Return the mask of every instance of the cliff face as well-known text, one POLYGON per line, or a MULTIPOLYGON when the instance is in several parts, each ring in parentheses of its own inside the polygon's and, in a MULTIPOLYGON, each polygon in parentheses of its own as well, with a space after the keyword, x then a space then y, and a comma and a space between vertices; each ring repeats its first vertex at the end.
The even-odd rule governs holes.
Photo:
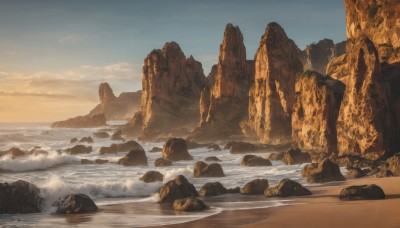
POLYGON ((100 103, 95 108, 91 110, 89 114, 68 119, 69 120, 59 121, 52 124, 52 127, 61 128, 86 128, 97 127, 101 126, 106 125, 106 121, 113 120, 129 120, 136 111, 140 109, 140 105, 141 91, 133 92, 125 92, 116 97, 108 83, 101 83, 99 86, 99 97, 100 103))
POLYGON ((225 29, 223 40, 220 49, 218 64, 212 71, 209 77, 211 82, 208 89, 204 90, 201 97, 201 121, 200 125, 189 137, 189 139, 200 141, 226 139, 233 135, 241 134, 239 123, 245 117, 247 112, 246 108, 248 104, 248 91, 253 79, 254 65, 253 61, 246 61, 246 50, 243 41, 243 37, 239 27, 228 24, 225 29))
POLYGON ((394 62, 400 60, 400 11, 398 8, 400 4, 400 0, 345 0, 346 13, 347 33, 348 39, 354 39, 364 34, 370 38, 378 50, 381 62, 383 61, 394 62))
POLYGON ((243 130, 249 137, 255 136, 265 143, 279 143, 291 137, 291 115, 294 102, 295 78, 296 74, 303 71, 303 67, 300 60, 298 48, 294 42, 288 38, 283 29, 276 23, 270 23, 261 39, 260 45, 256 53, 255 66, 255 83, 250 92, 248 120, 241 124, 243 130))
POLYGON ((395 136, 394 121, 388 105, 388 90, 385 84, 380 65, 377 51, 374 46, 373 42, 366 37, 360 37, 351 44, 351 49, 348 54, 349 74, 346 79, 346 88, 337 123, 338 147, 339 155, 347 154, 360 155, 371 160, 375 160, 389 155, 392 151, 395 136))
POLYGON ((295 91, 295 99, 292 117, 292 131, 293 147, 298 148, 304 151, 316 153, 327 153, 329 154, 337 152, 337 145, 336 124, 345 86, 344 84, 327 76, 323 76, 317 72, 307 71, 296 76, 295 91))
POLYGON ((163 49, 154 50, 148 55, 144 61, 142 80, 142 90, 141 104, 142 126, 141 137, 144 139, 151 139, 167 133, 179 128, 194 128, 199 119, 199 102, 201 92, 205 85, 205 77, 203 72, 201 63, 197 61, 191 56, 187 59, 177 43, 171 42, 164 45, 163 49))

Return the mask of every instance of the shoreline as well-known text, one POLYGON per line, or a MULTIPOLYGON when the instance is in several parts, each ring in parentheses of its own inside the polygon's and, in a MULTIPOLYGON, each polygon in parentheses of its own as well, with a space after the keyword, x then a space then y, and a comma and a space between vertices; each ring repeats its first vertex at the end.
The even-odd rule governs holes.
POLYGON ((193 228, 200 227, 274 227, 321 227, 322 225, 328 227, 399 227, 400 221, 400 216, 398 216, 398 207, 400 204, 400 177, 372 178, 368 178, 355 179, 339 182, 329 183, 318 186, 313 186, 309 187, 313 195, 305 197, 298 197, 278 198, 280 199, 293 200, 290 205, 279 206, 262 209, 232 210, 225 210, 218 214, 190 222, 171 225, 159 226, 150 226, 153 227, 189 227, 193 228), (386 200, 370 200, 342 201, 338 198, 340 190, 347 186, 354 185, 362 185, 365 184, 375 184, 381 187, 384 191, 386 195, 386 200))

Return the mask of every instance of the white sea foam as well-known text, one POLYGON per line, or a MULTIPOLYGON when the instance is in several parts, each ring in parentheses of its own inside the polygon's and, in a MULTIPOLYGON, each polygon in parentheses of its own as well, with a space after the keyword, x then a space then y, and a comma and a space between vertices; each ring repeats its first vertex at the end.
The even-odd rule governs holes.
POLYGON ((32 155, 17 157, 13 159, 10 155, 5 155, 7 156, 0 157, 0 169, 2 170, 14 172, 21 172, 37 170, 42 170, 63 164, 72 163, 79 161, 80 159, 71 155, 61 154, 55 151, 49 151, 48 154, 42 154, 32 155))

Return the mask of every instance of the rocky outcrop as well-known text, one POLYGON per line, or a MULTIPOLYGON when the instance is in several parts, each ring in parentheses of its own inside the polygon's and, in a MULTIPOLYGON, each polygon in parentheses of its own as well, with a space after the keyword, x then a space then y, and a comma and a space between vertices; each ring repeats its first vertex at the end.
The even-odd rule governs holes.
POLYGON ((254 78, 254 61, 246 61, 246 50, 243 41, 243 36, 238 26, 228 24, 225 29, 223 40, 220 46, 219 58, 217 67, 212 70, 209 77, 212 84, 202 92, 200 104, 201 118, 200 126, 188 137, 197 141, 203 141, 224 140, 234 135, 241 135, 239 124, 242 119, 246 116, 247 112, 246 108, 248 104, 248 92, 254 78))
POLYGON ((199 161, 195 163, 194 168, 194 172, 193 170, 194 177, 200 178, 203 177, 224 177, 225 175, 223 171, 222 167, 220 164, 216 163, 209 164, 209 165, 204 162, 200 161, 199 161))
POLYGON ((255 58, 255 83, 250 91, 248 120, 241 123, 241 127, 248 137, 252 137, 256 136, 259 140, 265 143, 276 144, 290 140, 291 136, 291 118, 295 92, 295 75, 304 70, 299 55, 299 49, 293 41, 289 39, 284 31, 278 24, 273 22, 268 25, 262 38, 255 58))
POLYGON ((335 45, 332 40, 328 39, 323 39, 316 43, 311 44, 307 46, 305 50, 300 54, 302 54, 301 59, 304 66, 304 70, 310 70, 315 71, 321 74, 325 74, 327 65, 332 59, 341 55, 345 54, 346 50, 346 42, 341 42, 335 45))
POLYGON ((40 189, 34 185, 28 182, 21 180, 19 180, 10 184, 6 182, 0 184, 0 214, 14 214, 37 213, 41 212, 41 208, 43 200, 40 194, 40 189))
POLYGON ((341 81, 343 83, 347 82, 346 81, 346 78, 349 74, 349 70, 347 61, 348 55, 349 54, 346 54, 339 56, 332 59, 329 63, 326 68, 326 74, 330 76, 334 79, 341 81))
POLYGON ((309 183, 323 183, 333 181, 344 181, 345 177, 341 174, 339 166, 335 163, 330 160, 331 159, 326 158, 317 163, 313 163, 306 165, 302 171, 302 176, 306 178, 309 183))
POLYGON ((205 78, 201 63, 196 60, 191 56, 187 59, 178 44, 174 42, 170 42, 165 44, 162 50, 158 49, 153 51, 145 58, 142 73, 142 86, 141 109, 141 122, 137 121, 131 128, 141 128, 140 137, 143 139, 152 139, 173 133, 179 134, 179 131, 174 132, 174 129, 184 128, 193 129, 198 123, 199 117, 199 102, 201 92, 205 85, 205 78))
POLYGON ((329 154, 337 152, 337 141, 336 126, 339 110, 345 87, 345 85, 339 81, 333 79, 328 76, 323 76, 317 72, 307 71, 296 76, 295 93, 295 98, 292 117, 292 132, 293 146, 307 152, 320 153, 327 153, 329 154))
POLYGON ((396 133, 393 127, 395 123, 389 108, 388 101, 388 92, 382 74, 377 52, 372 42, 366 37, 362 37, 355 42, 348 54, 349 68, 349 75, 346 82, 346 87, 337 123, 337 127, 338 149, 339 155, 349 154, 354 155, 358 155, 371 160, 379 159, 391 155, 395 146, 395 139, 396 133))
POLYGON ((51 126, 54 128, 89 128, 100 127, 106 125, 106 121, 111 120, 128 120, 132 118, 132 114, 136 111, 140 109, 140 105, 141 91, 133 92, 129 92, 121 93, 117 98, 114 94, 111 88, 108 83, 101 83, 99 86, 99 97, 100 103, 88 114, 84 116, 80 116, 72 118, 62 121, 54 122, 51 126))
POLYGON ((178 177, 173 180, 169 181, 160 188, 159 192, 160 198, 160 202, 163 203, 174 203, 175 200, 179 199, 183 199, 189 197, 194 197, 198 196, 198 194, 193 184, 189 183, 187 179, 184 176, 180 175, 178 177))
POLYGON ((164 178, 164 175, 157 171, 148 171, 141 177, 138 179, 146 183, 158 182, 162 182, 164 178))
POLYGON ((373 184, 369 185, 353 186, 347 187, 341 190, 339 197, 342 200, 372 200, 385 199, 385 194, 383 190, 378 186, 373 184))
POLYGON ((187 160, 192 160, 193 158, 188 152, 186 140, 185 140, 181 138, 172 138, 167 141, 163 146, 162 154, 164 159, 172 161, 187 160))
POLYGON ((195 211, 202 211, 208 209, 208 206, 202 201, 193 197, 189 197, 189 198, 175 200, 173 204, 173 208, 178 211, 192 212, 195 211))
POLYGON ((267 197, 281 197, 298 196, 302 196, 311 195, 312 193, 306 188, 297 182, 289 179, 283 179, 277 186, 269 188, 264 191, 264 195, 267 197))
POLYGON ((269 184, 267 179, 255 179, 245 184, 245 186, 240 190, 241 194, 249 195, 262 194, 263 194, 265 190, 269 187, 269 184))
POLYGON ((400 60, 400 21, 397 19, 400 18, 400 11, 397 9, 400 3, 399 0, 393 0, 389 1, 385 0, 372 0, 368 1, 358 0, 345 0, 346 16, 347 39, 357 39, 363 35, 367 35, 372 41, 378 50, 381 61, 395 62, 400 60))
POLYGON ((57 208, 56 213, 61 214, 79 214, 95 212, 99 210, 95 203, 93 201, 90 197, 84 194, 72 194, 67 196, 63 199, 59 201, 54 203, 54 206, 58 207, 57 208))
POLYGON ((148 165, 147 160, 147 158, 144 150, 139 148, 136 149, 128 151, 130 152, 126 155, 126 156, 118 160, 117 164, 125 166, 137 166, 141 165, 146 166, 148 165))
POLYGON ((366 176, 364 172, 364 171, 359 168, 348 167, 347 170, 348 168, 348 173, 345 175, 349 178, 360 178, 366 176))

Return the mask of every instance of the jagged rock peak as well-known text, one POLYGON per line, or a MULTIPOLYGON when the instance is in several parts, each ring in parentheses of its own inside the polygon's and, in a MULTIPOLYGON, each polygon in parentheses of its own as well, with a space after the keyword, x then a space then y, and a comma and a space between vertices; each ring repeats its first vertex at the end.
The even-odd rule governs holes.
POLYGON ((223 41, 220 47, 219 63, 229 65, 227 64, 232 64, 241 63, 246 61, 246 50, 243 41, 243 36, 238 26, 233 26, 230 22, 225 28, 223 41))
POLYGON ((107 103, 114 101, 116 98, 116 97, 113 92, 113 91, 109 85, 108 83, 101 83, 99 86, 99 98, 102 106, 103 104, 103 106, 107 103))

